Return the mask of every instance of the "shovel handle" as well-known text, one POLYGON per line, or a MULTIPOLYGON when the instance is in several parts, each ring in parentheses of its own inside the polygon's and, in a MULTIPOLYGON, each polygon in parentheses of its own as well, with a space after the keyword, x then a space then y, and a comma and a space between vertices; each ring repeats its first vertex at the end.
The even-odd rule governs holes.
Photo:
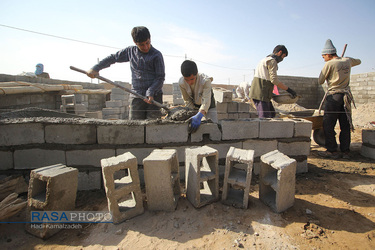
MULTIPOLYGON (((98 76, 95 77, 98 79, 104 81, 125 91, 134 95, 141 99, 148 99, 148 98, 132 90, 125 87, 104 77, 98 75, 98 76)), ((166 110, 169 110, 166 106, 160 103, 153 100, 152 99, 152 104, 160 108, 162 108, 166 110)), ((70 66, 70 69, 84 74, 86 74, 88 73, 84 70, 77 68, 73 66, 70 66)))

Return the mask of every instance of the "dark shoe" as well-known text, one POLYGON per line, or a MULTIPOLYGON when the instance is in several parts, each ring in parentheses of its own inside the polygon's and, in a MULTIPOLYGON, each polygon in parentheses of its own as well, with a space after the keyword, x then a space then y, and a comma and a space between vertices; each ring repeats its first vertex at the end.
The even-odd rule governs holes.
POLYGON ((350 153, 348 152, 344 152, 342 156, 343 159, 350 160, 351 158, 350 153))
POLYGON ((321 151, 317 153, 319 154, 318 155, 324 158, 335 159, 341 158, 340 157, 340 156, 339 152, 322 151, 321 151))

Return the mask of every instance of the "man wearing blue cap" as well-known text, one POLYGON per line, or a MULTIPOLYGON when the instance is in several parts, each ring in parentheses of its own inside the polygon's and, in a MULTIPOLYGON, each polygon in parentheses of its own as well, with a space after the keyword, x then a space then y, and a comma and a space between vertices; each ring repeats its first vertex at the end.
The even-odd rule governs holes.
POLYGON ((350 150, 351 134, 351 129, 354 130, 351 117, 351 102, 355 103, 349 87, 351 67, 361 64, 361 60, 348 57, 339 57, 336 53, 336 49, 330 39, 328 38, 322 51, 322 56, 325 62, 326 62, 320 74, 318 82, 322 85, 326 80, 328 86, 326 102, 324 109, 323 126, 325 137, 325 146, 327 150, 318 154, 323 157, 336 159, 340 157, 336 140, 335 126, 338 119, 340 126, 340 133, 339 137, 340 145, 340 149, 343 154, 342 157, 346 159, 350 158, 349 154, 350 150))

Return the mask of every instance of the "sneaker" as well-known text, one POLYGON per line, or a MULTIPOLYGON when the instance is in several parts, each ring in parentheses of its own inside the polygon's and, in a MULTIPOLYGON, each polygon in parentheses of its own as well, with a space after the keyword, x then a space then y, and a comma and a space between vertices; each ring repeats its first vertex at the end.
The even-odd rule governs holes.
POLYGON ((328 151, 322 151, 318 152, 318 155, 324 158, 336 159, 340 158, 340 156, 339 152, 331 152, 327 150, 328 151))

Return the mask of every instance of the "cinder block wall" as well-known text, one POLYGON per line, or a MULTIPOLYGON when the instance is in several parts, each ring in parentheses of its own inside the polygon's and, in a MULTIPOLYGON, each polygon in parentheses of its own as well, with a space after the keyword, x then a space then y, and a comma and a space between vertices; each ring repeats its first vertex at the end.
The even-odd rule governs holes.
POLYGON ((368 72, 370 73, 358 74, 352 75, 350 84, 352 93, 356 104, 362 104, 374 102, 373 96, 374 97, 375 95, 375 72, 368 72))
MULTIPOLYGON (((33 169, 60 163, 72 167, 79 168, 79 180, 78 189, 85 190, 102 188, 102 181, 100 160, 130 152, 136 156, 142 173, 142 162, 154 149, 167 148, 173 148, 177 150, 181 173, 185 160, 185 151, 187 147, 208 145, 218 150, 219 158, 224 165, 227 152, 231 146, 238 148, 251 149, 255 150, 255 159, 254 164, 259 164, 261 154, 277 149, 297 161, 297 172, 307 172, 307 157, 310 151, 311 122, 303 119, 254 119, 222 120, 220 124, 202 124, 198 131, 193 134, 188 133, 188 123, 162 122, 147 123, 134 121, 130 122, 111 121, 88 119, 56 119, 36 122, 31 118, 19 122, 0 121, 0 175, 8 175, 16 173, 23 173, 26 178, 33 169)), ((180 178, 185 178, 183 173, 180 178)))

